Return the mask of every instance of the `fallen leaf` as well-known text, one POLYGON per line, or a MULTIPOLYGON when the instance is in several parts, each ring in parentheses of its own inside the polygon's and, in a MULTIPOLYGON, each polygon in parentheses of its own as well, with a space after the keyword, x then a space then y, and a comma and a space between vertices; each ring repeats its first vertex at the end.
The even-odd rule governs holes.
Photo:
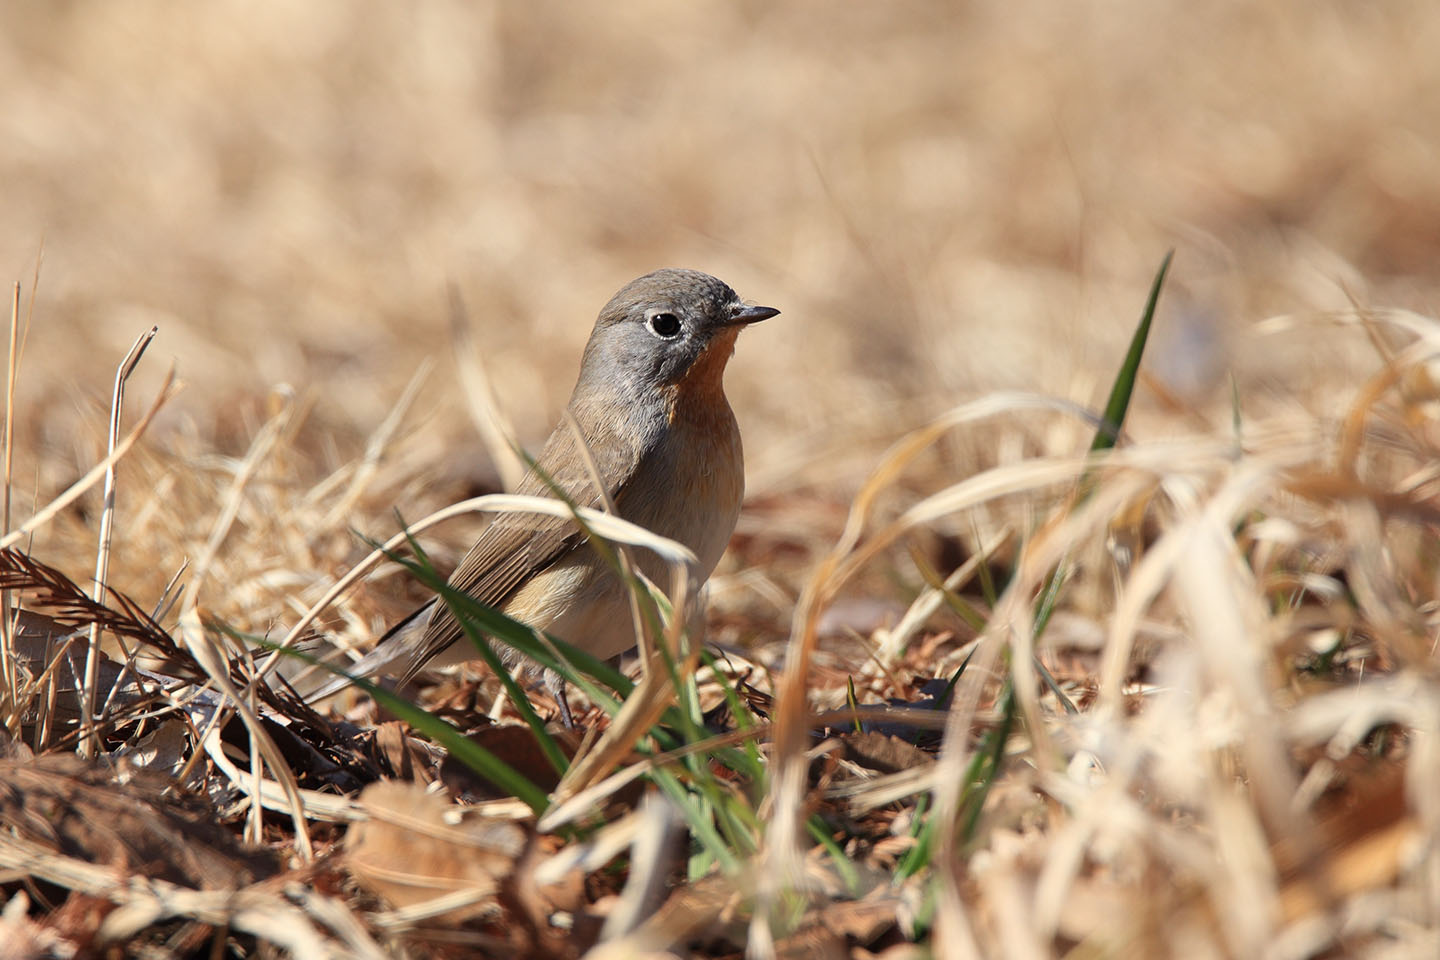
POLYGON ((500 882, 511 874, 527 843, 527 831, 516 822, 483 817, 453 804, 445 795, 429 792, 415 783, 383 780, 367 787, 358 800, 372 819, 351 826, 345 841, 347 866, 363 886, 397 907, 411 907, 467 891, 473 896, 460 905, 436 915, 442 922, 457 923, 490 907, 500 882))

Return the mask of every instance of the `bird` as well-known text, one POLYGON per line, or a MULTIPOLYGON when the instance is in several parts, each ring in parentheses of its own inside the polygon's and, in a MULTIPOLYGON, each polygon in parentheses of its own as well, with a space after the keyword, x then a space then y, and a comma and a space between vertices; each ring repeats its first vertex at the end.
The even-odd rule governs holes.
MULTIPOLYGON (((709 577, 732 537, 744 495, 744 463, 740 432, 723 387, 723 376, 742 329, 780 314, 776 308, 746 304, 725 282, 697 270, 666 268, 641 276, 622 287, 600 311, 584 350, 565 418, 556 426, 514 493, 553 497, 557 490, 575 505, 603 510, 610 502, 622 518, 685 545, 696 555, 697 588, 709 577)), ((603 661, 629 650, 636 642, 628 592, 617 573, 571 518, 504 512, 492 518, 449 579, 449 586, 530 626, 546 631, 603 661)), ((345 670, 358 677, 397 669, 401 687, 427 666, 451 665, 477 656, 449 606, 433 599, 394 626, 368 654, 345 670)), ((636 567, 654 582, 662 582, 663 563, 649 551, 636 551, 636 567)), ((546 677, 566 727, 574 726, 561 680, 553 673, 546 677)), ((321 700, 350 681, 337 676, 306 699, 321 700)), ((519 655, 505 648, 506 665, 515 666, 519 655)))

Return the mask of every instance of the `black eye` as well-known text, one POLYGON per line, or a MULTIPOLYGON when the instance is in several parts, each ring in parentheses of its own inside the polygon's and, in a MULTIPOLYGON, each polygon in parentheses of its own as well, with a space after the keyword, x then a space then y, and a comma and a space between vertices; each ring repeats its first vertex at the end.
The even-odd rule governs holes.
POLYGON ((648 319, 649 328, 654 334, 664 339, 672 339, 681 332, 681 322, 675 314, 667 312, 652 314, 648 319))

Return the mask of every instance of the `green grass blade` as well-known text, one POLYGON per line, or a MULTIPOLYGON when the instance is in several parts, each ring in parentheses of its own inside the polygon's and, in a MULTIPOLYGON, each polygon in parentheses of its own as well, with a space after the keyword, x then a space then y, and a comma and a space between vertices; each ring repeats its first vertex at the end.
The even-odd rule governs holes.
POLYGON ((1002 718, 1000 724, 986 734, 972 759, 969 780, 972 787, 965 798, 966 820, 962 835, 967 841, 973 838, 986 798, 1000 774, 1004 756, 1004 750, 1018 714, 1018 703, 1014 694, 1013 683, 1007 681, 1002 693, 1001 712, 1002 718))
POLYGON ((1092 452, 1113 448, 1118 440, 1133 393, 1148 336, 1162 287, 1174 255, 1173 249, 1166 253, 1154 278, 1140 322, 1133 336, 1124 361, 1113 383, 1104 413, 1104 420, 1090 447, 1092 452))
MULTIPOLYGON (((533 628, 520 622, 452 587, 425 563, 412 558, 391 554, 391 558, 407 570, 451 608, 463 625, 467 620, 477 630, 513 648, 542 666, 556 671, 568 681, 584 687, 583 675, 594 678, 622 695, 628 694, 634 685, 625 676, 604 662, 553 637, 549 638, 561 655, 558 660, 546 645, 537 640, 533 628)), ((614 700, 602 694, 595 698, 603 704, 606 699, 615 704, 614 700)))
POLYGON ((476 649, 503 686, 512 704, 531 730, 539 745, 554 769, 563 776, 569 766, 569 761, 536 712, 527 695, 498 655, 485 635, 476 629, 471 621, 457 613, 457 618, 467 638, 476 649))
MULTIPOLYGON (((1132 397, 1160 293, 1174 255, 1172 250, 1166 253, 1153 281, 1146 304, 1124 360, 1113 382, 1100 425, 1090 447, 1092 452, 1112 449, 1118 441, 1132 397)), ((1016 718, 1018 708, 1011 679, 1007 679, 1002 694, 1000 724, 983 737, 967 771, 967 787, 962 801, 963 835, 968 839, 972 836, 991 787, 998 778, 1003 762, 1005 745, 1016 718)), ((1033 636, 1038 640, 1048 625, 1069 572, 1069 559, 1061 561, 1046 580, 1037 599, 1033 636)), ((917 845, 901 863, 896 876, 910 876, 928 861, 933 824, 928 817, 917 836, 917 845)), ((1077 501, 1083 501, 1089 494, 1094 475, 1088 469, 1080 481, 1077 501)), ((1034 664, 1058 696, 1058 686, 1036 657, 1034 664)), ((1060 696, 1067 709, 1073 709, 1067 698, 1060 696)))
MULTIPOLYGON (((1113 382, 1100 425, 1090 447, 1091 453, 1111 449, 1117 443, 1126 418, 1160 294, 1174 255, 1173 249, 1166 253, 1155 276, 1139 323, 1133 335, 1124 360, 1113 382)), ((1068 576, 1068 560, 1063 560, 1052 572, 1041 592, 1037 606, 1034 635, 1038 640, 1046 627, 1058 601, 1061 587, 1068 576)), ((1077 502, 1087 500, 1093 484, 1093 471, 1087 470, 1080 480, 1077 502)))
MULTIPOLYGON (((846 702, 847 706, 853 711, 858 709, 858 698, 856 693, 853 675, 847 676, 846 702)), ((858 734, 863 733, 865 729, 857 714, 852 722, 852 728, 854 733, 858 734)))
POLYGON ((816 815, 811 815, 806 822, 807 832, 826 850, 835 866, 837 871, 851 896, 859 896, 861 892, 861 881, 858 868, 845 854, 839 843, 832 836, 825 823, 816 815))

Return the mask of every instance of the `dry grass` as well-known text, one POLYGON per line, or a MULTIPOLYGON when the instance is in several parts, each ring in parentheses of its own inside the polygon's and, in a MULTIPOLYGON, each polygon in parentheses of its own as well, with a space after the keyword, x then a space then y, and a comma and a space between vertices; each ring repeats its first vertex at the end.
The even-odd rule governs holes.
MULTIPOLYGON (((593 313, 622 282, 663 264, 704 268, 785 314, 742 337, 727 384, 747 441, 749 500, 730 554, 710 588, 709 639, 750 658, 763 693, 805 663, 812 710, 841 708, 851 675, 861 703, 921 699, 916 678, 948 675, 973 651, 936 765, 888 775, 832 745, 776 789, 842 820, 870 893, 851 901, 820 856, 791 861, 783 813, 758 867, 696 881, 658 910, 603 869, 616 852, 673 881, 663 812, 625 812, 584 843, 563 846, 509 807, 524 853, 497 905, 487 876, 446 906, 481 913, 442 937, 434 920, 356 892, 329 852, 344 820, 385 817, 349 798, 369 776, 426 766, 425 750, 383 724, 330 781, 290 755, 303 781, 267 800, 277 812, 304 800, 320 865, 308 864, 290 814, 261 817, 244 752, 267 736, 294 751, 258 699, 248 741, 209 704, 168 693, 193 728, 126 728, 128 763, 205 777, 225 823, 280 855, 232 897, 196 872, 38 825, 34 810, 92 811, 93 768, 55 768, 49 794, 0 775, 5 931, 84 953, 100 933, 129 950, 194 956, 230 931, 245 951, 267 938, 298 955, 517 950, 491 923, 499 910, 538 955, 628 931, 608 948, 734 953, 773 934, 783 950, 895 951, 917 916, 952 956, 1433 956, 1440 948, 1436 668, 1436 261, 1440 256, 1440 16, 1429 3, 954 5, 907 0, 883 5, 624 3, 582 10, 554 3, 367 8, 331 2, 10 6, 0 14, 0 273, 21 282, 28 328, 15 399, 13 529, 104 459, 114 367, 152 323, 160 332, 130 383, 124 434, 158 394, 172 357, 185 385, 120 462, 107 582, 148 613, 188 560, 186 610, 278 639, 368 550, 352 531, 379 538, 447 503, 499 488, 461 384, 482 365, 503 414, 532 449, 559 417, 593 313), (1160 255, 1178 250, 1124 443, 1086 504, 1065 508, 1093 427, 1082 418, 996 391, 1029 391, 1094 409, 1101 403, 1160 255), (953 813, 977 739, 1000 722, 995 695, 1008 664, 1020 719, 973 837, 940 835, 929 869, 896 886, 919 791, 953 813), (849 549, 834 553, 865 483, 902 437, 956 408, 963 412, 882 483, 849 549), (1035 679, 1027 649, 1034 591, 1061 559, 1075 570, 1037 652, 1078 714, 1035 679), (982 631, 931 585, 992 544, 997 553, 948 585, 989 624, 982 631), (450 331, 449 284, 472 318, 469 340, 450 331), (576 919, 568 939, 547 925, 557 911, 576 919), (891 523, 906 534, 868 553, 891 523), (982 573, 1007 588, 991 606, 982 573), (803 907, 771 883, 809 891, 803 907)), ((363 647, 423 593, 391 566, 325 609, 317 625, 339 644, 363 647)), ((19 544, 89 592, 103 507, 98 485, 19 544)), ((461 520, 422 538, 447 570, 473 529, 461 520)), ((511 848, 517 834, 470 825, 459 841, 511 848)), ((161 788, 134 794, 163 812, 161 788)))

